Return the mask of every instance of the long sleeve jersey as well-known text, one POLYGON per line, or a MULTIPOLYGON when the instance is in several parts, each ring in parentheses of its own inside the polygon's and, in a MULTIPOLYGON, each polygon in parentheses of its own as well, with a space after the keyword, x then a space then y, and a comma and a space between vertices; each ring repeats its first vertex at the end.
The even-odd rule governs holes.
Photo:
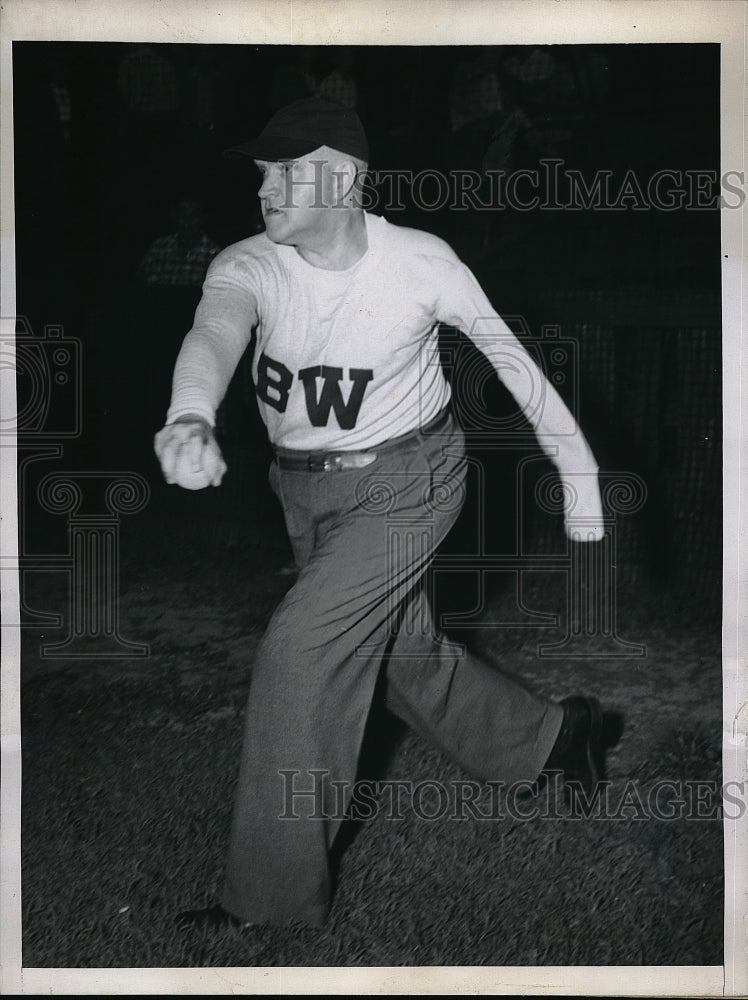
MULTIPOLYGON (((368 251, 349 269, 334 272, 309 265, 291 246, 275 244, 263 233, 227 247, 211 262, 193 324, 177 360, 167 423, 187 414, 199 414, 212 424, 235 368, 256 330, 252 367, 260 412, 273 445, 289 449, 327 451, 364 450, 425 424, 449 402, 451 391, 439 361, 438 324, 462 330, 487 357, 537 434, 541 448, 555 464, 571 497, 577 497, 572 511, 588 525, 601 519, 596 461, 576 421, 540 368, 495 310, 473 275, 444 241, 424 232, 390 224, 383 218, 366 213, 368 251)), ((567 502, 567 530, 573 503, 567 502)))

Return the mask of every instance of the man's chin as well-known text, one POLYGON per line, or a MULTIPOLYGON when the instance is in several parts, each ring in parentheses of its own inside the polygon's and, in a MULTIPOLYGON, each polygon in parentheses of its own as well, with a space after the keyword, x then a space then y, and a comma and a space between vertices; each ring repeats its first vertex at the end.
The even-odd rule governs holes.
POLYGON ((280 220, 270 217, 265 219, 265 232, 267 236, 272 242, 283 245, 288 243, 287 234, 284 234, 284 227, 280 224, 280 220))

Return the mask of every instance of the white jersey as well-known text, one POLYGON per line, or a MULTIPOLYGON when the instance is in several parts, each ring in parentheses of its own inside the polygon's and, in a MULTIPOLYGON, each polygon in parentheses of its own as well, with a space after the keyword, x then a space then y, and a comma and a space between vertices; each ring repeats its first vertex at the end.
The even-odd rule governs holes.
POLYGON ((189 413, 199 414, 211 423, 232 375, 256 328, 253 373, 260 409, 271 443, 282 448, 318 451, 358 450, 372 447, 428 423, 450 400, 450 388, 440 365, 437 336, 439 323, 462 330, 489 359, 535 430, 541 445, 566 479, 581 474, 591 482, 582 482, 582 509, 599 511, 595 461, 572 415, 538 367, 494 309, 470 271, 444 241, 430 234, 390 224, 385 219, 366 213, 368 251, 351 269, 333 272, 309 265, 293 247, 272 243, 264 233, 227 247, 211 263, 203 288, 203 296, 177 362, 167 423, 189 413))

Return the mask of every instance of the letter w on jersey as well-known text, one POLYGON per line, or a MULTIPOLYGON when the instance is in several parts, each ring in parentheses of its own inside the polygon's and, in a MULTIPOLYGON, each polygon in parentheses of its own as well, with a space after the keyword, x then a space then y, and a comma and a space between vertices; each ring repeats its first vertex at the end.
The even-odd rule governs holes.
POLYGON ((300 371, 298 376, 304 387, 307 411, 312 425, 316 427, 327 426, 331 410, 334 410, 335 416, 341 429, 349 430, 355 427, 367 384, 374 377, 371 369, 349 369, 349 378, 353 383, 348 398, 348 402, 344 401, 340 385, 343 375, 343 369, 321 365, 307 368, 300 371), (317 393, 317 379, 323 380, 319 397, 317 393))

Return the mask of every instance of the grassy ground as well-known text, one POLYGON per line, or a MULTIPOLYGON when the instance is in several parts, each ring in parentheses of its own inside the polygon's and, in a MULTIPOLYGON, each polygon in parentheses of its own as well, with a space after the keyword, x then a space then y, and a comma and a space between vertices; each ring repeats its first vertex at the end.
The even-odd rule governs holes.
MULTIPOLYGON (((407 804, 401 821, 379 816, 351 830, 340 863, 338 889, 331 920, 324 929, 255 929, 222 933, 178 932, 173 923, 177 910, 211 902, 219 886, 252 652, 271 609, 293 579, 285 572, 289 553, 275 526, 218 545, 207 534, 185 537, 179 524, 163 522, 157 531, 135 518, 122 543, 122 634, 152 646, 147 660, 55 661, 39 658, 40 631, 24 630, 23 719, 24 738, 23 823, 24 966, 32 967, 530 965, 697 965, 722 963, 722 830, 718 819, 636 819, 636 808, 622 809, 618 818, 577 820, 557 801, 551 818, 425 819, 407 804)), ((621 595, 621 637, 647 645, 646 659, 539 659, 537 642, 559 639, 559 630, 487 629, 472 633, 471 642, 554 698, 580 689, 598 695, 624 730, 608 756, 609 801, 618 806, 631 778, 643 799, 657 779, 720 781, 721 690, 719 629, 709 621, 641 589, 621 595)), ((453 782, 467 777, 412 734, 383 717, 374 734, 384 777, 453 782)), ((37 582, 36 607, 63 609, 64 593, 51 577, 37 582)), ((538 588, 532 599, 546 609, 562 599, 552 583, 538 588)), ((497 618, 512 608, 509 594, 497 594, 491 608, 497 618)))

